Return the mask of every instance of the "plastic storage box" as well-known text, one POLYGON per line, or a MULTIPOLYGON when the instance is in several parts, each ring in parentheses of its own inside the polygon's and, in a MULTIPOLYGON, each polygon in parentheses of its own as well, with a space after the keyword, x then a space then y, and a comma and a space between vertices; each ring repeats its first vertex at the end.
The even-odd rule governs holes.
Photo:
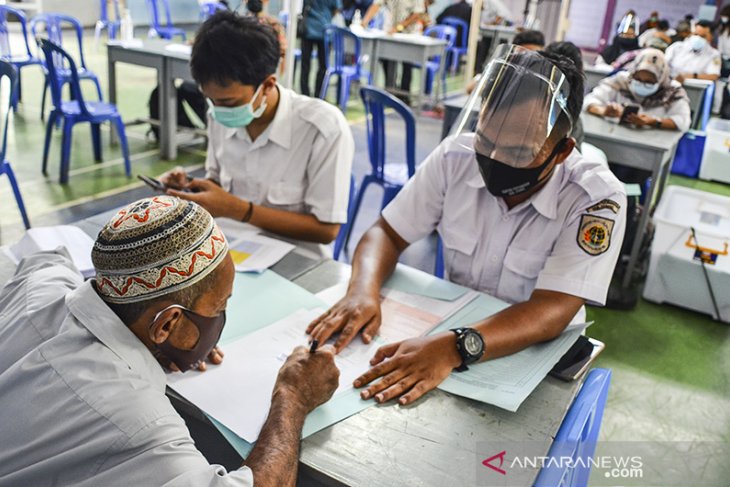
POLYGON ((702 179, 713 180, 730 183, 730 120, 711 119, 707 127, 707 134, 704 151, 701 162, 699 176, 702 179))
POLYGON ((708 278, 714 292, 722 321, 730 322, 730 252, 728 248, 730 243, 730 198, 714 194, 677 186, 668 186, 654 214, 655 231, 648 274, 643 293, 645 299, 659 303, 666 302, 711 315, 716 318, 707 280, 703 272, 700 258, 705 259, 708 278), (697 239, 693 238, 691 228, 695 229, 697 239))

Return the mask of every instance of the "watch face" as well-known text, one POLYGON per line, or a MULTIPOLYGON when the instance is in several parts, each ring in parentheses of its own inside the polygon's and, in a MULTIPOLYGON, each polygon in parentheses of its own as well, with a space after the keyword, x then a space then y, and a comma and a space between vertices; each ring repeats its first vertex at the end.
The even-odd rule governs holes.
POLYGON ((473 332, 467 334, 464 340, 464 346, 465 350, 468 354, 473 356, 481 354, 483 346, 483 342, 478 334, 473 332))

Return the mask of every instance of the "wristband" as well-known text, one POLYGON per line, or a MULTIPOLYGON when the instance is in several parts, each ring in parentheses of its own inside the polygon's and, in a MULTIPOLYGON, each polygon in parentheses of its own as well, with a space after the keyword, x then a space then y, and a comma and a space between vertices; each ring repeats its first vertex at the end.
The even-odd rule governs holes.
POLYGON ((249 206, 247 211, 241 221, 245 223, 249 222, 253 214, 254 207, 253 203, 249 201, 249 206))

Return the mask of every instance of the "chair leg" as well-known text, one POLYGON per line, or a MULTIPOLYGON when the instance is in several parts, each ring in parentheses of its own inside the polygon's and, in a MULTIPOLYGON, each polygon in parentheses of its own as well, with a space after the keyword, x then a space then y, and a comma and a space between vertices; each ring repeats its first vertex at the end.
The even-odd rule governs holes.
POLYGON ((46 176, 48 175, 47 168, 48 159, 51 140, 53 130, 58 114, 54 109, 50 114, 48 120, 46 124, 46 132, 45 136, 44 145, 42 167, 42 173, 46 176))
POLYGON ((332 72, 328 69, 325 73, 319 95, 319 99, 326 100, 326 97, 329 86, 331 75, 332 77, 332 72))
POLYGON ((359 188, 356 199, 355 203, 350 220, 348 223, 348 229, 346 235, 344 239, 343 248, 347 251, 352 231, 354 227, 355 221, 362 203, 363 197, 368 186, 372 181, 367 175, 363 180, 359 188))
POLYGON ((70 163, 70 154, 72 142, 72 131, 74 123, 71 119, 65 118, 63 122, 62 148, 61 151, 60 184, 68 184, 68 175, 70 163))
POLYGON ((47 74, 45 77, 44 89, 43 90, 41 104, 41 120, 45 122, 45 104, 46 100, 47 92, 49 88, 49 79, 47 74))
POLYGON ((16 201, 18 207, 25 226, 26 230, 30 228, 30 224, 23 201, 17 182, 12 169, 10 165, 7 161, 3 161, 3 165, 5 166, 4 171, 7 175, 9 179, 16 201))
POLYGON ((99 96, 99 101, 103 101, 102 89, 98 78, 94 77, 92 79, 95 84, 97 90, 98 98, 99 96))
POLYGON ((351 80, 353 79, 349 76, 344 76, 340 75, 340 94, 339 98, 340 106, 342 112, 345 113, 347 108, 347 103, 349 96, 351 80))
POLYGON ((402 185, 385 185, 384 190, 383 197, 381 205, 381 210, 385 208, 395 197, 403 187, 402 185))
POLYGON ((15 102, 14 109, 17 110, 17 103, 22 100, 21 75, 21 70, 19 67, 17 70, 17 95, 15 99, 15 102))
POLYGON ((125 165, 125 173, 127 177, 131 177, 131 163, 129 155, 128 143, 125 129, 123 121, 121 117, 122 116, 118 116, 112 120, 112 122, 116 128, 121 146, 123 156, 125 165))
POLYGON ((97 162, 101 162, 102 160, 101 133, 100 128, 101 127, 100 123, 90 123, 91 131, 94 159, 97 162))

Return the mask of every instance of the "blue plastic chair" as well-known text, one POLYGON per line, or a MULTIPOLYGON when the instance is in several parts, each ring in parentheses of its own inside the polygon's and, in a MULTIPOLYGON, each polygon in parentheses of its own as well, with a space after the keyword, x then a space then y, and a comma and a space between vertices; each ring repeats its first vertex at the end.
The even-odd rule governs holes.
POLYGON ((568 468, 565 461, 546 461, 545 466, 538 475, 533 487, 576 487, 588 485, 590 473, 590 461, 595 451, 611 378, 611 371, 606 369, 591 369, 580 391, 574 401, 564 420, 548 453, 548 458, 553 458, 559 460, 564 457, 569 457, 573 459, 574 468, 568 468))
POLYGON ((22 99, 21 80, 21 68, 28 66, 37 65, 43 68, 44 64, 42 59, 34 55, 31 51, 27 36, 27 20, 24 12, 4 5, 0 5, 0 59, 7 61, 15 67, 17 71, 17 90, 13 90, 14 98, 12 101, 12 108, 17 111, 17 103, 22 99), (25 52, 22 54, 13 55, 11 51, 7 18, 9 14, 14 15, 19 21, 25 45, 25 52))
POLYGON ((437 234, 437 244, 435 261, 434 272, 434 276, 443 279, 445 273, 444 268, 443 245, 442 239, 437 234))
POLYGON ((120 30, 121 20, 119 6, 119 0, 111 0, 114 10, 114 20, 110 20, 108 13, 108 0, 100 0, 100 19, 96 22, 95 29, 95 42, 98 43, 102 30, 107 29, 109 39, 116 39, 117 32, 120 30))
POLYGON ((227 10, 227 7, 223 4, 217 1, 207 1, 200 4, 200 21, 203 22, 212 16, 217 12, 227 10))
POLYGON ((151 25, 147 36, 151 38, 158 37, 162 39, 171 40, 176 36, 181 36, 183 42, 186 40, 186 34, 184 30, 173 26, 170 10, 169 0, 159 0, 161 2, 164 9, 166 23, 163 27, 160 22, 160 14, 158 6, 158 0, 150 0, 146 0, 151 25))
MULTIPOLYGON (((441 61, 440 56, 434 56, 427 62, 426 71, 426 94, 431 94, 433 90, 433 85, 434 79, 440 72, 441 76, 440 90, 444 95, 446 91, 446 76, 447 70, 445 64, 443 70, 441 70, 441 61)), ((456 30, 452 27, 444 25, 436 25, 428 28, 424 31, 424 35, 447 41, 446 54, 453 47, 457 36, 456 30)))
MULTIPOLYGON (((83 28, 77 19, 68 15, 53 13, 44 13, 36 16, 30 21, 31 31, 34 38, 39 38, 42 31, 40 27, 43 26, 43 30, 47 36, 49 40, 59 46, 63 45, 62 29, 64 24, 70 25, 75 32, 78 44, 80 66, 77 70, 78 79, 84 79, 93 81, 96 87, 99 101, 103 101, 102 89, 97 75, 86 67, 83 51, 83 28)), ((45 105, 46 97, 49 86, 48 66, 44 63, 46 78, 41 103, 41 120, 45 120, 45 105)), ((69 70, 62 65, 58 65, 56 71, 58 79, 62 80, 62 84, 70 83, 71 79, 71 74, 69 70)))
POLYGON ((364 177, 358 189, 352 216, 348 222, 349 230, 345 238, 344 246, 346 250, 350 236, 366 190, 370 184, 376 184, 381 186, 384 192, 381 204, 381 209, 385 207, 398 193, 404 185, 415 173, 415 145, 416 139, 415 118, 410 108, 394 96, 381 89, 366 85, 359 90, 365 107, 368 144, 368 151, 372 172, 364 177), (404 120, 406 141, 405 146, 405 163, 386 163, 386 145, 385 108, 394 110, 404 120))
POLYGON ((469 29, 469 24, 460 18, 450 16, 443 18, 439 25, 446 25, 455 28, 458 36, 459 29, 461 29, 461 36, 456 41, 453 46, 448 49, 449 54, 449 58, 451 62, 451 70, 454 74, 458 69, 460 62, 462 56, 466 56, 467 52, 469 29))
POLYGON ((711 115, 711 111, 714 99, 715 89, 715 83, 711 83, 706 87, 703 97, 703 101, 701 107, 701 111, 697 119, 696 126, 691 128, 702 131, 705 131, 711 115))
POLYGON ((348 209, 347 211, 348 215, 347 222, 341 226, 335 241, 333 254, 333 258, 335 261, 339 260, 339 257, 349 230, 352 219, 352 214, 354 209, 355 185, 354 176, 351 175, 350 182, 350 186, 348 200, 348 209))
POLYGON ((2 144, 0 152, 0 175, 5 174, 9 179, 15 198, 15 199, 26 229, 30 229, 30 223, 25 208, 18 184, 10 164, 6 158, 7 139, 10 108, 15 97, 15 93, 19 85, 18 71, 11 62, 0 60, 0 82, 4 77, 8 77, 10 88, 10 95, 7 97, 8 103, 4 111, 2 133, 2 144))
POLYGON ((131 166, 125 129, 122 119, 115 105, 103 102, 85 102, 81 92, 78 73, 75 63, 68 53, 59 46, 46 39, 40 39, 39 44, 45 55, 49 76, 52 99, 54 108, 49 115, 46 127, 42 168, 43 174, 47 174, 47 168, 48 156, 53 128, 57 120, 63 120, 63 129, 60 174, 60 181, 63 185, 68 182, 68 176, 73 127, 76 123, 87 122, 91 124, 92 143, 95 161, 100 162, 102 158, 100 124, 107 121, 111 122, 117 130, 123 153, 126 176, 131 177, 131 166), (62 89, 65 82, 64 76, 67 69, 71 73, 69 85, 72 96, 70 101, 64 101, 62 97, 62 89), (59 72, 59 67, 64 70, 59 72))
POLYGON ((319 97, 325 100, 329 84, 332 76, 339 76, 339 92, 338 97, 340 109, 344 112, 349 98, 350 87, 353 80, 359 81, 365 76, 368 84, 372 84, 372 75, 361 67, 362 63, 361 53, 362 47, 362 40, 350 30, 330 25, 324 31, 324 43, 325 63, 327 67, 319 97), (346 39, 350 39, 354 46, 354 63, 349 65, 346 61, 347 57, 345 47, 346 39), (330 50, 334 51, 331 56, 330 50))

